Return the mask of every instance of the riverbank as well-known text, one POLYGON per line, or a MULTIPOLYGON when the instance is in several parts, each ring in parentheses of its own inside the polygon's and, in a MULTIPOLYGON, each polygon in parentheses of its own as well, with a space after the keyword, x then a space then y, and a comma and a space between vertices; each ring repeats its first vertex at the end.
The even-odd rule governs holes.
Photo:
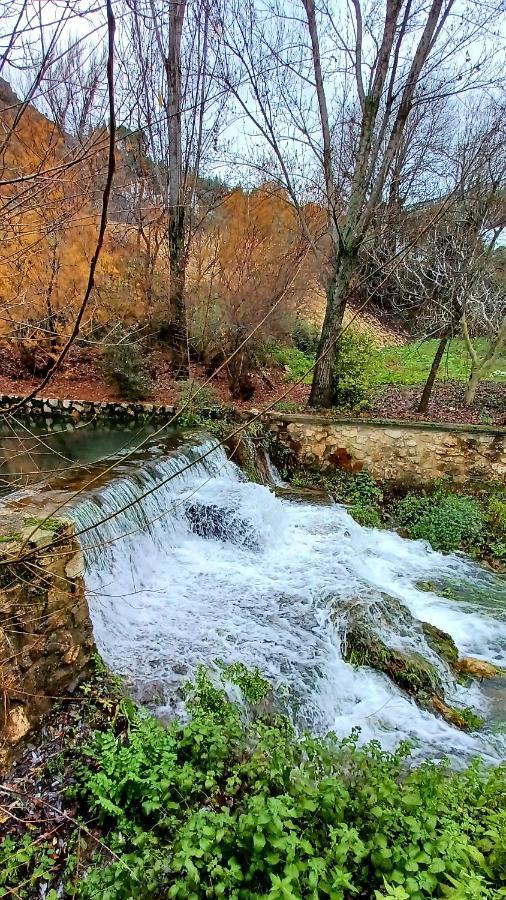
POLYGON ((356 734, 343 742, 296 736, 287 720, 275 712, 265 679, 237 664, 223 670, 222 679, 200 672, 195 685, 187 690, 190 720, 164 727, 122 698, 119 685, 99 664, 96 674, 50 716, 37 740, 13 768, 0 790, 0 892, 25 900, 43 897, 160 900, 165 897, 284 898, 361 897, 368 900, 471 896, 484 900, 497 900, 506 887, 502 858, 501 830, 506 796, 506 772, 502 767, 485 771, 478 766, 453 774, 445 764, 409 768, 409 749, 403 745, 396 754, 381 753, 376 745, 358 747, 356 734), (223 686, 233 685, 236 702, 231 702, 223 686))

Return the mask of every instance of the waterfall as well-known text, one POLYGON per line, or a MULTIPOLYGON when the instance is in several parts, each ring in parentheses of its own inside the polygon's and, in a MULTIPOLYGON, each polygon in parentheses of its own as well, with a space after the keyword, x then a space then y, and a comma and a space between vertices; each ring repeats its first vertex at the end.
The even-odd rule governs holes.
POLYGON ((110 482, 89 493, 72 510, 87 562, 86 582, 97 647, 112 669, 128 678, 134 692, 167 718, 182 711, 182 686, 200 665, 239 660, 259 668, 271 680, 280 704, 298 726, 321 734, 331 730, 344 737, 355 725, 361 728, 361 740, 376 738, 390 750, 402 739, 411 739, 419 755, 435 759, 447 753, 466 760, 477 753, 494 762, 505 755, 506 739, 490 720, 493 702, 479 683, 460 686, 427 646, 422 631, 388 625, 390 643, 413 648, 439 665, 449 703, 476 708, 491 723, 478 733, 464 733, 422 708, 379 672, 343 661, 340 626, 343 611, 356 600, 373 604, 386 595, 398 600, 415 616, 452 634, 461 655, 474 655, 504 665, 506 654, 506 593, 503 582, 458 555, 443 556, 421 541, 410 541, 388 531, 363 528, 339 504, 315 505, 278 498, 268 487, 249 482, 213 439, 201 435, 167 456, 149 456, 142 465, 124 466, 110 482), (451 599, 416 586, 430 579, 431 583, 461 582, 474 590, 478 600, 451 599), (496 601, 491 605, 488 599, 495 590, 496 601))

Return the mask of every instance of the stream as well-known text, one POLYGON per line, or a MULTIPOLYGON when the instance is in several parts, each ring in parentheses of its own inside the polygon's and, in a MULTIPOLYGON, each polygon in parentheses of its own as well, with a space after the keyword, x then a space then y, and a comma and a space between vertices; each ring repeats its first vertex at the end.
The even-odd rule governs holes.
MULTIPOLYGON (((339 504, 311 503, 277 496, 271 488, 250 482, 211 437, 200 434, 152 441, 132 459, 121 461, 129 438, 110 440, 100 451, 80 454, 96 466, 100 456, 119 452, 119 467, 109 477, 101 477, 99 465, 96 485, 79 496, 69 507, 85 552, 87 593, 97 647, 112 670, 125 676, 134 695, 165 719, 184 712, 181 688, 200 664, 237 661, 260 668, 273 685, 277 701, 298 727, 321 735, 331 730, 344 737, 357 725, 363 741, 377 738, 386 749, 393 749, 403 738, 413 742, 415 757, 438 758, 446 754, 461 762, 479 754, 491 763, 506 757, 506 683, 460 685, 425 643, 424 633, 400 628, 392 639, 399 648, 412 647, 438 664, 448 703, 476 710, 486 721, 480 731, 465 733, 419 706, 384 675, 366 667, 354 667, 343 660, 340 620, 345 610, 357 600, 374 603, 386 595, 397 599, 417 618, 437 626, 452 635, 460 653, 506 665, 506 581, 462 556, 437 553, 423 542, 404 539, 393 532, 360 527, 339 504)), ((53 496, 67 495, 52 479, 53 496)))

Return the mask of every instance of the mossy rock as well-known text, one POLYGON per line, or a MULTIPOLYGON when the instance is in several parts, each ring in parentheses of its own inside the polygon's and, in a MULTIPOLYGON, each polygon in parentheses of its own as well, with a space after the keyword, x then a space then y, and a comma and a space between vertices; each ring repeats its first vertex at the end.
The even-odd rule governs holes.
POLYGON ((422 622, 422 628, 426 641, 430 648, 452 668, 456 666, 458 659, 458 650, 455 643, 450 635, 430 623, 422 622))
POLYGON ((352 664, 362 666, 368 666, 386 674, 397 686, 416 698, 420 694, 442 693, 442 688, 438 674, 434 666, 420 654, 416 652, 405 652, 387 646, 385 642, 370 630, 367 623, 355 621, 348 625, 346 636, 345 659, 352 664))
POLYGON ((461 730, 470 731, 477 730, 484 725, 484 720, 479 716, 469 707, 463 708, 452 707, 447 705, 439 696, 435 695, 431 699, 431 705, 434 711, 443 717, 448 723, 453 725, 461 730))

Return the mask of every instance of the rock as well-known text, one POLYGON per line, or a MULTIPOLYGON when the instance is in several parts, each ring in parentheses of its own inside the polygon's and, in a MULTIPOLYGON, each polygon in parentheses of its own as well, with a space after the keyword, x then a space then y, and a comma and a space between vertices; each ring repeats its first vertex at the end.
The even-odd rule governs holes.
POLYGON ((455 666, 456 671, 460 674, 478 678, 482 680, 497 677, 506 676, 506 670, 500 668, 488 662, 471 657, 464 657, 457 662, 455 666))
POLYGON ((449 723, 462 730, 476 730, 483 725, 483 720, 470 709, 460 709, 448 706, 439 696, 435 695, 431 698, 431 707, 449 723))
POLYGON ((54 535, 51 531, 44 528, 40 528, 35 525, 26 525, 21 532, 21 538, 22 542, 28 542, 38 548, 41 548, 52 543, 54 535))
POLYGON ((79 549, 71 558, 65 566, 65 573, 68 578, 75 579, 83 575, 85 570, 84 558, 83 554, 79 549))
POLYGON ((431 649, 447 662, 450 667, 455 668, 458 658, 458 650, 455 643, 449 634, 441 630, 435 626, 422 621, 422 629, 427 643, 431 649))
POLYGON ((31 724, 22 705, 11 708, 9 712, 8 723, 6 730, 6 739, 9 744, 17 744, 30 730, 31 724))
POLYGON ((207 504, 194 501, 185 506, 185 515, 193 532, 203 538, 213 538, 223 542, 230 542, 244 545, 250 549, 259 549, 259 537, 253 533, 250 522, 238 515, 231 509, 227 507, 221 507, 216 504, 207 504))
POLYGON ((389 644, 387 635, 396 629, 398 634, 406 633, 422 626, 397 599, 380 594, 375 602, 363 601, 359 598, 355 598, 347 612, 343 630, 343 643, 345 660, 354 664, 369 666, 385 674, 399 687, 420 701, 421 705, 425 705, 425 696, 435 694, 442 694, 443 690, 440 678, 435 666, 415 650, 401 650, 397 647, 389 644))
MULTIPOLYGON (((45 522, 50 527, 38 527, 36 520, 29 526, 17 513, 2 522, 2 529, 9 537, 15 528, 21 541, 33 532, 30 564, 15 560, 12 565, 1 567, 6 576, 0 582, 0 657, 2 664, 3 699, 0 711, 0 768, 9 762, 20 744, 50 708, 56 696, 69 693, 84 675, 94 646, 81 571, 81 552, 71 524, 61 519, 45 522), (48 552, 47 546, 53 539, 58 534, 58 553, 48 552), (13 620, 17 625, 14 633, 12 629, 13 620)), ((1 544, 0 553, 12 547, 12 541, 1 544)))

